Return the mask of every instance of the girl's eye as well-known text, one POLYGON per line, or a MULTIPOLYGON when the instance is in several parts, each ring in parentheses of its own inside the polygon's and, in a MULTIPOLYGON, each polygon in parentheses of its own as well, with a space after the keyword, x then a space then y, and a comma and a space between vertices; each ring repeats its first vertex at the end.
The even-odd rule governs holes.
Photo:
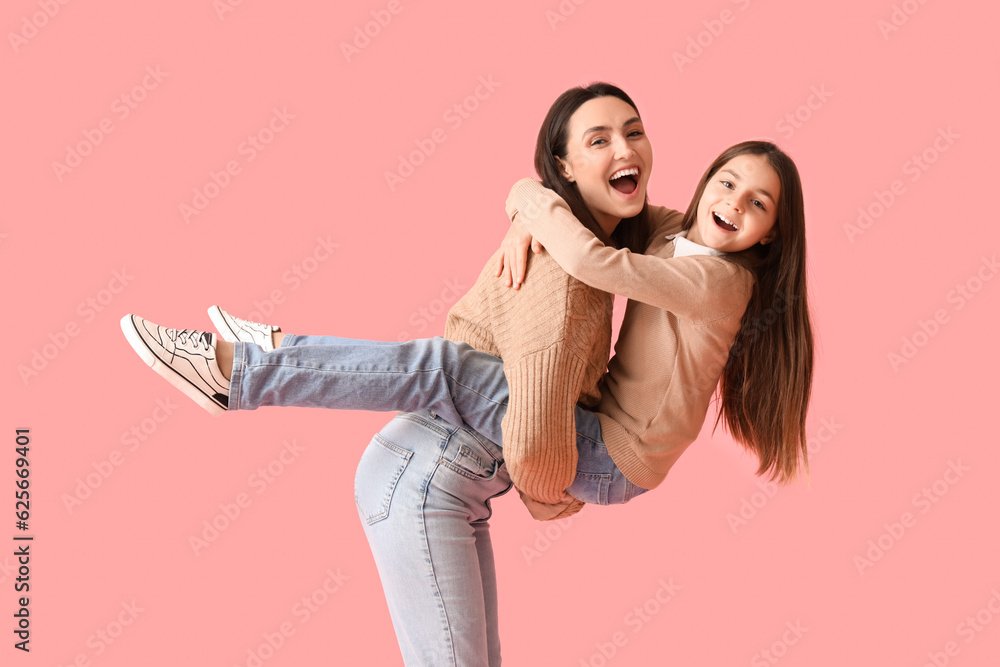
POLYGON ((756 206, 762 210, 766 210, 764 205, 763 204, 760 200, 752 200, 752 203, 756 206))
POLYGON ((733 184, 729 181, 725 180, 720 181, 720 183, 725 187, 730 189, 734 189, 734 188, 733 184))

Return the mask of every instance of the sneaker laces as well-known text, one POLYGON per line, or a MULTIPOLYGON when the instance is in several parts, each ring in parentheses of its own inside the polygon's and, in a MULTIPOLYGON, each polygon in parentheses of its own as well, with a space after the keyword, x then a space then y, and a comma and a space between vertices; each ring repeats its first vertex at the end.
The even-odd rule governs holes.
POLYGON ((207 352, 211 350, 211 333, 195 330, 181 329, 183 330, 168 329, 166 334, 169 339, 177 345, 178 341, 181 345, 189 346, 193 346, 195 350, 203 343, 207 352))
POLYGON ((265 324, 250 320, 245 319, 230 315, 233 319, 240 323, 244 325, 249 325, 258 327, 262 328, 267 331, 272 331, 275 327, 272 325, 265 324))

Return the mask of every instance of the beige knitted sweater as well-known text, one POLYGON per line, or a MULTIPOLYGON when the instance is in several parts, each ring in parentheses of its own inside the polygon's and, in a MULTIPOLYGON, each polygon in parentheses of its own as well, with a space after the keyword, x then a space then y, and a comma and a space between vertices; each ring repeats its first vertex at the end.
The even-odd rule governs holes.
POLYGON ((510 288, 494 274, 500 250, 485 265, 474 286, 454 305, 448 314, 445 337, 451 340, 464 341, 479 350, 502 358, 510 392, 509 405, 502 424, 504 458, 510 475, 517 489, 539 503, 558 504, 576 475, 577 454, 574 408, 578 401, 594 407, 599 399, 597 385, 606 369, 609 356, 613 299, 609 294, 590 287, 571 277, 547 254, 529 257, 528 276, 519 291, 510 288))

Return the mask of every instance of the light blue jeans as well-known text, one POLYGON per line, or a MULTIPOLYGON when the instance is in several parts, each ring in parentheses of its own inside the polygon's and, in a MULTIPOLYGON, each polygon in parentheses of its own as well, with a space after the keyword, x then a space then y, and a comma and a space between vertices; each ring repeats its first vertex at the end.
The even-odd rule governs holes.
MULTIPOLYGON (((500 424, 506 410, 508 391, 501 360, 464 344, 437 338, 398 343, 365 341, 328 337, 287 335, 278 349, 268 353, 253 344, 235 343, 229 408, 246 410, 264 406, 291 406, 383 411, 403 410, 371 440, 358 465, 355 487, 356 502, 377 566, 400 647, 406 666, 495 666, 500 664, 495 565, 489 531, 490 499, 508 491, 512 485, 503 460, 500 424)), ((601 438, 599 421, 591 411, 576 407, 579 458, 577 476, 567 493, 592 504, 621 504, 646 491, 627 480, 613 463, 601 438)))

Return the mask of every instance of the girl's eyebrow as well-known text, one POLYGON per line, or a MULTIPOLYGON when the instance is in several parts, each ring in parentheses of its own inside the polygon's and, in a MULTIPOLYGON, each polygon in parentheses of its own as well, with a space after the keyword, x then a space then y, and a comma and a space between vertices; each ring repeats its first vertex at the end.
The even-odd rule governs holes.
MULTIPOLYGON (((608 131, 613 129, 607 126, 596 126, 586 130, 583 134, 584 137, 591 133, 597 132, 608 131)), ((623 124, 623 128, 636 123, 641 122, 640 118, 636 116, 628 120, 623 124)))
MULTIPOLYGON (((738 174, 730 169, 725 169, 720 171, 720 173, 727 173, 731 175, 735 181, 739 181, 743 178, 738 174)), ((772 204, 776 201, 774 197, 767 191, 761 188, 757 188, 756 191, 771 200, 772 204)))

